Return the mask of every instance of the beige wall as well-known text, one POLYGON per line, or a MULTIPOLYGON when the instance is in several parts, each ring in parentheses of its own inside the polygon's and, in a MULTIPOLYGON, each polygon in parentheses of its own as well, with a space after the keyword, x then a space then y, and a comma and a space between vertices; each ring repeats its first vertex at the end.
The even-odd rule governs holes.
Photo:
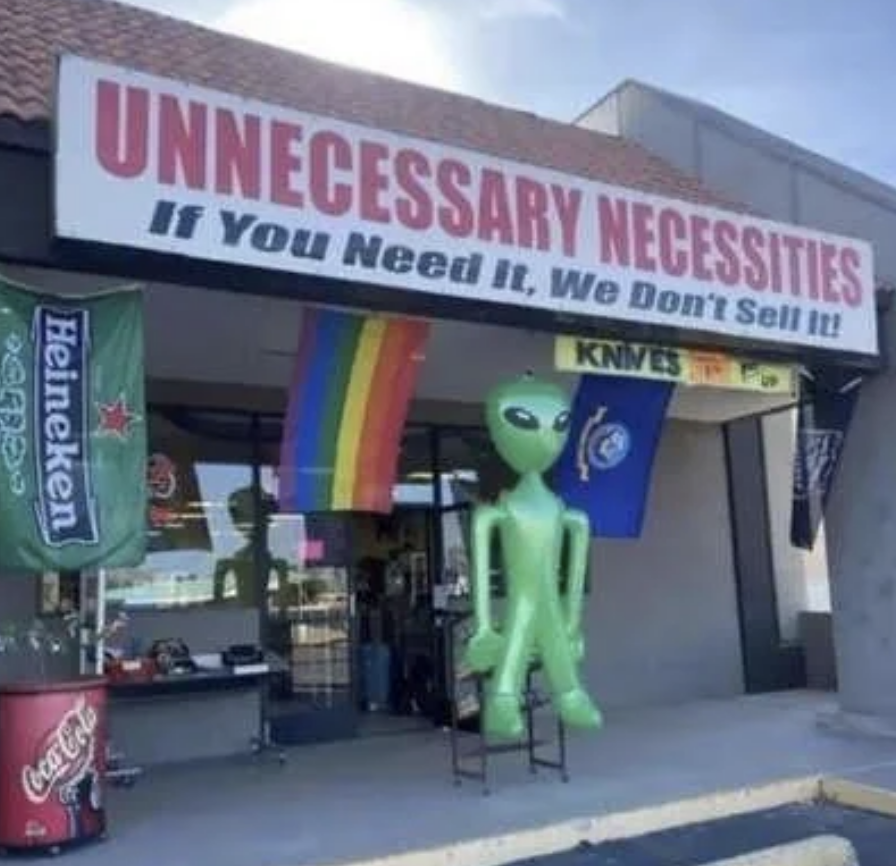
POLYGON ((605 706, 634 706, 740 694, 744 692, 722 429, 718 426, 673 421, 667 425, 657 457, 644 531, 640 540, 601 540, 594 545, 593 585, 587 608, 588 632, 587 678, 597 701, 605 706))

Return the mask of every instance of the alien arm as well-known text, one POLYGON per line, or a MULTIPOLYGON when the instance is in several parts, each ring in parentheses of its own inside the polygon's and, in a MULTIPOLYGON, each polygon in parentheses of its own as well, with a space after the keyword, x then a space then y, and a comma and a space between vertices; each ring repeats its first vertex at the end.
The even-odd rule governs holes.
POLYGON ((491 545, 493 534, 500 524, 503 517, 503 510, 491 505, 480 505, 474 509, 472 525, 472 542, 471 549, 473 606, 476 630, 480 631, 492 628, 491 603, 491 545))
POLYGON ((576 510, 569 510, 564 515, 564 527, 569 539, 569 558, 567 564, 566 608, 567 624, 570 629, 577 629, 581 621, 585 583, 590 552, 591 537, 589 520, 583 512, 576 510))

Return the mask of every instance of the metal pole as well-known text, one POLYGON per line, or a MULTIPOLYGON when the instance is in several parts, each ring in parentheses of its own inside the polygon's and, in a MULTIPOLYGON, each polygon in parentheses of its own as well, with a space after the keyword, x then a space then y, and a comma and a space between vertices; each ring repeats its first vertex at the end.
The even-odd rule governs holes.
POLYGON ((98 675, 102 675, 104 671, 105 642, 102 636, 106 626, 106 568, 100 568, 97 573, 96 582, 96 596, 95 629, 98 636, 95 645, 95 671, 98 675))
POLYGON ((83 570, 77 573, 78 585, 77 606, 78 620, 79 626, 77 635, 78 647, 78 673, 84 675, 88 673, 87 666, 87 633, 84 623, 84 615, 87 608, 89 578, 83 570))

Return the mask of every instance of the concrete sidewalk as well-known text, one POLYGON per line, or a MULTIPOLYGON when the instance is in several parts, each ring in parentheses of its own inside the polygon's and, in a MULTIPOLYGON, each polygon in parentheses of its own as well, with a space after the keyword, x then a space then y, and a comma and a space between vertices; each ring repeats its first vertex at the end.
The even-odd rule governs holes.
POLYGON ((588 818, 721 792, 760 786, 779 780, 831 774, 864 780, 896 777, 896 742, 831 735, 818 729, 815 720, 830 698, 805 692, 704 702, 672 708, 608 714, 606 729, 598 736, 574 737, 570 745, 571 782, 563 784, 549 771, 532 778, 521 754, 495 757, 493 795, 484 798, 475 783, 457 790, 451 785, 447 736, 439 731, 292 750, 285 769, 266 759, 245 758, 152 771, 133 789, 110 791, 110 838, 105 843, 69 853, 65 861, 75 866, 293 866, 354 861, 527 830, 577 818, 588 818))

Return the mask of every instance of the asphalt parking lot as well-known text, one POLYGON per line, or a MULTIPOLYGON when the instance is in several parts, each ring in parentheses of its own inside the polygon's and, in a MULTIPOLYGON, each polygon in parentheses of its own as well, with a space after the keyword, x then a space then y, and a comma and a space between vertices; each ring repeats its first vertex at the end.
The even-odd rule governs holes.
POLYGON ((896 862, 896 819, 858 810, 821 803, 817 804, 797 804, 660 832, 636 838, 584 846, 564 853, 520 861, 516 866, 613 866, 693 866, 823 834, 834 834, 850 840, 857 852, 861 866, 894 866, 896 862))

